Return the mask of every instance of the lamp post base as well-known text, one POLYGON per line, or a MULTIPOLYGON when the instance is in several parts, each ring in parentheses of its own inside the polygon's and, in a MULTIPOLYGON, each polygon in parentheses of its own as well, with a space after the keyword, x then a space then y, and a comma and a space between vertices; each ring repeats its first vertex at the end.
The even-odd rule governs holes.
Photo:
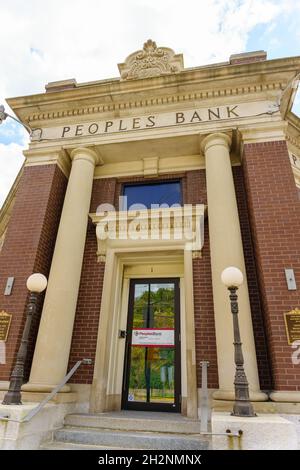
POLYGON ((252 402, 247 401, 243 402, 244 401, 239 401, 234 403, 233 410, 231 414, 231 416, 245 417, 255 417, 257 416, 255 412, 251 403, 252 402))
POLYGON ((22 405, 21 397, 21 393, 16 392, 12 391, 8 391, 5 395, 3 400, 2 403, 4 405, 22 405))
POLYGON ((23 381, 23 375, 24 369, 22 364, 18 363, 17 363, 12 373, 9 388, 3 399, 2 404, 5 405, 22 405, 21 394, 21 388, 23 381))

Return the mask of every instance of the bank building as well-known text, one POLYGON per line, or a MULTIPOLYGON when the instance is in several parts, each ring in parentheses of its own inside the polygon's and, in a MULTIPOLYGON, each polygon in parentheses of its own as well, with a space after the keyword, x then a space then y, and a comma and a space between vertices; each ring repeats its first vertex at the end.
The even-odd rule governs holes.
MULTIPOLYGON (((264 51, 232 55, 227 62, 185 69, 183 55, 150 40, 118 66, 119 77, 83 83, 71 79, 48 83, 43 93, 6 100, 19 120, 32 130, 23 166, 0 212, 0 298, 1 366, 0 445, 4 448, 26 448, 91 445, 143 448, 194 448, 196 437, 203 444, 211 445, 212 435, 200 435, 200 414, 206 410, 209 419, 207 432, 225 433, 229 422, 233 433, 237 431, 230 415, 235 396, 234 328, 229 293, 220 276, 225 268, 236 267, 242 272, 243 282, 237 290, 239 327, 250 400, 258 417, 248 418, 244 434, 246 443, 248 422, 278 430, 282 448, 296 448, 300 408, 300 119, 291 111, 299 81, 300 57, 268 60, 264 51), (32 273, 41 273, 48 279, 47 289, 38 295, 29 333, 22 390, 22 405, 4 404, 28 315, 29 293, 25 282, 32 273), (29 420, 23 419, 59 385, 56 395, 29 420), (67 373, 82 359, 75 372, 64 382, 67 373)), ((219 436, 221 449, 227 438, 219 436)))

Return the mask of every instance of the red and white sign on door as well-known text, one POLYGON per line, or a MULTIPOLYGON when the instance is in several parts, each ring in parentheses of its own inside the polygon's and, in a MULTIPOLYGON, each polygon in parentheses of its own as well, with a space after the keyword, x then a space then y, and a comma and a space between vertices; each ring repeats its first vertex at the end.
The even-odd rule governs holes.
POLYGON ((166 328, 162 329, 156 328, 150 328, 142 329, 132 329, 132 346, 157 347, 174 347, 175 342, 174 329, 166 328))

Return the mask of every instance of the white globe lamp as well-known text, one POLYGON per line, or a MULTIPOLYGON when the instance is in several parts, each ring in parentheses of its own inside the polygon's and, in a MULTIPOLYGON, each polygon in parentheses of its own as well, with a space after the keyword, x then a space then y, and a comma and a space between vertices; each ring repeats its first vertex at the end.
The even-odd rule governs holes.
POLYGON ((232 287, 237 288, 242 285, 243 281, 243 274, 238 268, 231 266, 223 270, 222 274, 221 275, 221 279, 224 285, 228 288, 232 287))
POLYGON ((34 273, 28 277, 26 284, 27 288, 30 292, 39 293, 43 292, 46 289, 47 285, 47 278, 42 274, 38 273, 34 273))

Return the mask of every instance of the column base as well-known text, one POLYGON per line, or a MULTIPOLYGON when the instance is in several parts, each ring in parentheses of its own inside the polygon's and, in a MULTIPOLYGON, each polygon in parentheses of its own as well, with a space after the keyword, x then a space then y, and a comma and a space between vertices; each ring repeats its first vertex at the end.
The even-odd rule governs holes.
MULTIPOLYGON (((235 392, 232 390, 220 390, 222 389, 214 391, 213 394, 213 399, 217 400, 234 401, 235 399, 235 392)), ((265 393, 261 391, 250 391, 249 393, 250 397, 250 401, 257 402, 263 401, 267 401, 269 396, 265 393)))
POLYGON ((299 403, 300 401, 300 392, 298 391, 274 391, 270 393, 270 399, 275 402, 280 402, 299 403))
MULTIPOLYGON (((31 382, 24 384, 22 387, 22 391, 27 392, 48 393, 52 392, 52 391, 56 386, 57 388, 57 384, 48 384, 30 383, 31 382)), ((59 393, 67 393, 71 391, 71 387, 68 385, 64 385, 59 391, 59 393)))
MULTIPOLYGON (((251 402, 257 415, 264 414, 274 414, 272 413, 283 414, 300 415, 300 403, 282 402, 277 402, 268 400, 270 401, 253 402, 255 401, 251 402)), ((230 413, 233 411, 234 401, 224 400, 212 400, 211 404, 212 408, 215 412, 226 412, 230 413)))
POLYGON ((10 382, 8 381, 0 381, 0 391, 7 391, 9 388, 10 382))
MULTIPOLYGON (((77 393, 73 393, 72 392, 68 393, 58 393, 48 402, 50 403, 61 404, 67 404, 76 403, 78 399, 77 393)), ((42 392, 22 392, 21 397, 22 395, 22 403, 39 403, 43 401, 49 394, 50 393, 42 392)))

